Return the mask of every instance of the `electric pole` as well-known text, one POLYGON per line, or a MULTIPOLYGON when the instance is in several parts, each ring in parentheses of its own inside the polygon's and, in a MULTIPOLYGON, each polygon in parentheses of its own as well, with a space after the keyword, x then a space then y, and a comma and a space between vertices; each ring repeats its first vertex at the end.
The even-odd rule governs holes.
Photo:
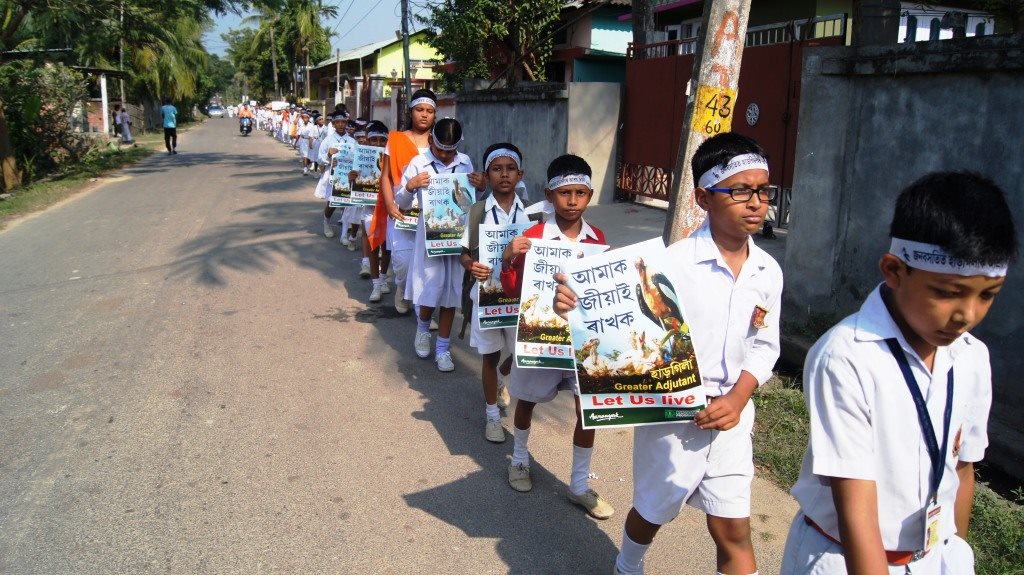
POLYGON ((411 95, 411 71, 409 49, 409 29, 408 25, 409 19, 409 9, 408 0, 402 0, 401 7, 403 51, 404 73, 404 87, 406 102, 410 101, 411 95))
POLYGON ((666 244, 685 238, 704 221, 705 212, 695 204, 693 195, 694 183, 690 164, 696 148, 709 138, 719 133, 731 131, 731 123, 734 116, 741 61, 750 9, 751 0, 705 0, 702 22, 702 33, 698 42, 691 79, 686 89, 687 101, 680 143, 672 178, 672 189, 669 201, 669 214, 663 234, 666 244))

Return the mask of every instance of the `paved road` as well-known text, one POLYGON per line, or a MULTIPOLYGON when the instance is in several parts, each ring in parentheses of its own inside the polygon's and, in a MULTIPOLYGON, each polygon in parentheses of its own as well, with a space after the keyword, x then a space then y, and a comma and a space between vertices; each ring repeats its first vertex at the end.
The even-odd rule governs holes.
MULTIPOLYGON (((630 432, 599 433, 594 486, 621 511, 605 523, 589 519, 565 500, 570 462, 571 399, 563 397, 538 409, 531 445, 535 472, 535 491, 518 495, 504 480, 512 440, 498 447, 483 440, 478 358, 462 343, 456 349, 457 372, 444 376, 410 353, 414 323, 383 306, 367 306, 368 282, 358 279, 356 256, 320 235, 319 205, 291 152, 264 136, 238 137, 230 120, 216 120, 181 136, 179 156, 156 155, 95 190, 10 227, 0 240, 0 574, 105 573, 608 573, 630 501, 630 432)), ((663 531, 649 557, 649 573, 713 574, 713 552, 700 515, 689 510, 663 531)), ((778 490, 759 480, 753 527, 763 573, 774 573, 793 502, 778 490)))

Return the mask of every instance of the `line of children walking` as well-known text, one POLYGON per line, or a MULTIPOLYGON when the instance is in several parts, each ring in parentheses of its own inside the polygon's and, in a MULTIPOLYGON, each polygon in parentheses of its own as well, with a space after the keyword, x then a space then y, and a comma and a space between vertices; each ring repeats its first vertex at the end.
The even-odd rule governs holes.
MULTIPOLYGON (((965 540, 973 491, 973 463, 983 458, 991 387, 986 347, 967 332, 983 319, 1005 279, 1008 264, 1016 258, 1016 232, 1004 195, 993 183, 972 173, 931 174, 908 187, 898 199, 891 231, 891 248, 879 263, 884 280, 859 311, 826 334, 810 352, 804 373, 812 433, 800 478, 792 492, 802 506, 787 540, 783 574, 839 573, 973 573, 973 559, 965 540)), ((490 265, 480 261, 475 226, 484 222, 500 225, 530 219, 531 212, 550 215, 510 243, 502 257, 501 281, 507 295, 518 296, 530 238, 606 244, 605 234, 582 217, 593 194, 590 168, 579 156, 559 156, 548 166, 545 210, 526 206, 514 192, 523 175, 523 154, 507 141, 486 148, 481 173, 458 147, 464 136, 456 119, 435 120, 435 95, 423 89, 410 98, 410 130, 388 134, 378 203, 372 216, 363 219, 374 282, 373 302, 389 265, 378 249, 389 248, 397 279, 395 308, 408 311, 407 299, 416 305, 413 350, 419 358, 431 358, 442 373, 455 370, 450 338, 456 309, 461 303, 464 270, 472 279, 471 344, 480 354, 484 439, 495 444, 506 440, 501 418, 503 380, 516 401, 508 484, 518 492, 532 490, 528 442, 534 406, 552 400, 560 390, 574 390, 577 415, 568 498, 596 519, 611 518, 615 509, 588 485, 596 433, 580 426, 579 390, 570 372, 517 368, 501 361, 515 350, 512 329, 481 330, 476 319, 479 283, 491 277, 490 265), (426 256, 424 192, 432 174, 467 173, 477 201, 469 210, 460 256, 426 256), (432 347, 429 325, 437 308, 440 330, 432 347), (411 215, 417 212, 415 232, 404 229, 411 215)), ((737 134, 721 134, 706 141, 693 156, 694 200, 708 215, 698 231, 669 247, 667 256, 686 307, 708 404, 693 421, 635 428, 633 452, 633 497, 612 574, 643 574, 644 559, 661 527, 676 518, 685 503, 705 513, 719 575, 757 574, 750 523, 754 418, 752 394, 771 377, 778 354, 783 271, 753 240, 778 189, 770 185, 766 153, 755 141, 737 134)), ((578 301, 558 273, 559 287, 552 306, 564 316, 578 301)))

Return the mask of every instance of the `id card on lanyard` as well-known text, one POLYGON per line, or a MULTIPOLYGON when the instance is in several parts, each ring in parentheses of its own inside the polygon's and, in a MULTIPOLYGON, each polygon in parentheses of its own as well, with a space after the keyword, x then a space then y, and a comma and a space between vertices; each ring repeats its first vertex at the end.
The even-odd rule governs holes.
POLYGON ((897 339, 891 338, 885 341, 899 366, 914 402, 922 433, 931 463, 929 490, 924 517, 925 521, 923 549, 927 554, 938 542, 942 509, 937 500, 937 495, 945 469, 945 455, 948 451, 948 444, 953 402, 954 382, 954 372, 951 366, 947 376, 947 386, 946 403, 944 411, 944 425, 941 449, 927 409, 927 405, 911 369, 908 360, 897 339))

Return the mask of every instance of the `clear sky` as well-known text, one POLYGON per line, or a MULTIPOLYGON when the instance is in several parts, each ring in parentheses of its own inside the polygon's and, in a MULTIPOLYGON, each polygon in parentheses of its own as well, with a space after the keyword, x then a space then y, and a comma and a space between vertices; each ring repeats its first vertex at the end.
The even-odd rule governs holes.
MULTIPOLYGON (((400 30, 400 0, 326 0, 324 4, 332 4, 338 8, 338 18, 330 19, 325 23, 329 29, 334 31, 331 41, 333 52, 338 49, 345 50, 372 43, 387 38, 393 38, 395 30, 400 30)), ((220 35, 233 28, 241 28, 241 20, 245 15, 228 14, 223 16, 214 16, 214 28, 204 36, 204 44, 209 52, 223 56, 227 47, 220 35)), ((410 9, 414 14, 427 15, 429 0, 410 0, 410 9)), ((416 30, 421 27, 414 19, 410 29, 416 30)))

